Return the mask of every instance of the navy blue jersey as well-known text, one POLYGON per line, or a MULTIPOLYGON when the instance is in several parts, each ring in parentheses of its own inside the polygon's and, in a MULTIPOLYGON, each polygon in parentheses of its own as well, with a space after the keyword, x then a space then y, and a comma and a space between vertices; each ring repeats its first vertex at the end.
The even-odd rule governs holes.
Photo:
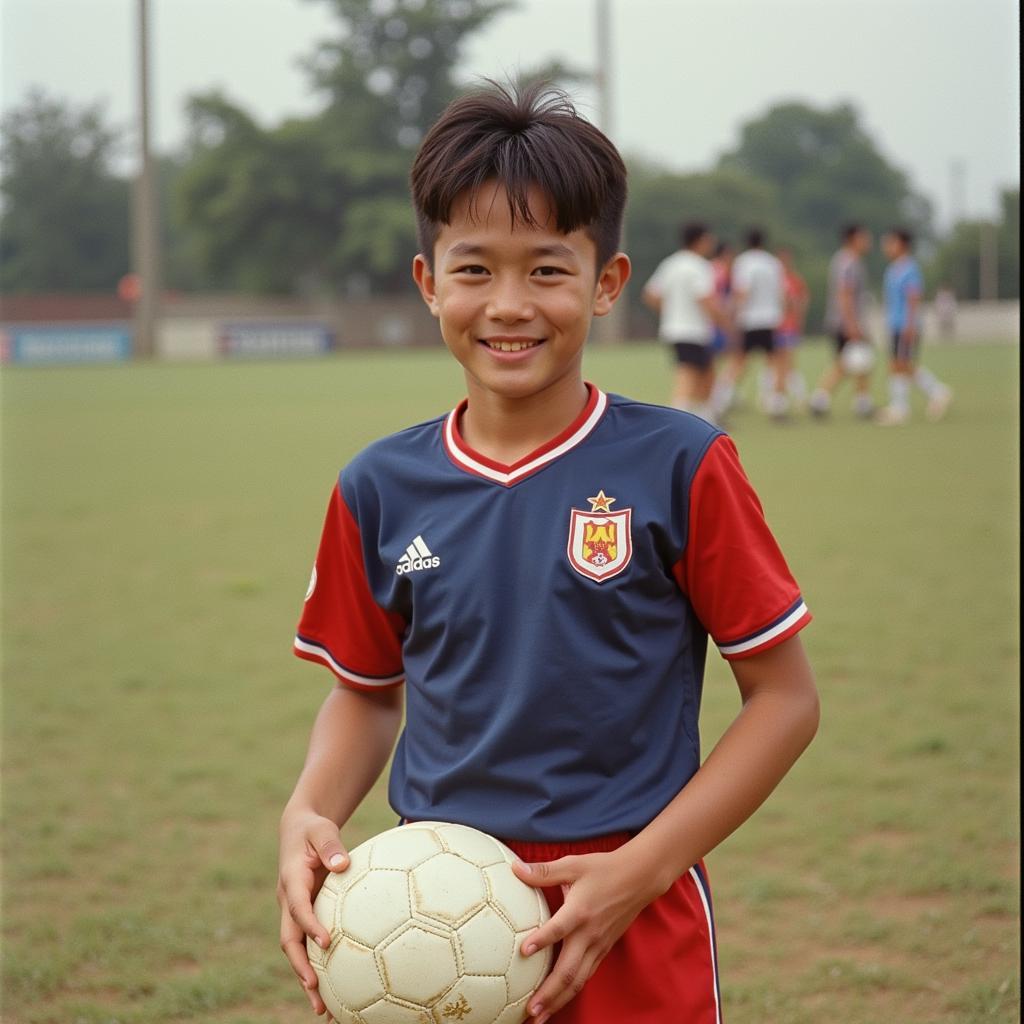
POLYGON ((471 451, 459 434, 460 410, 375 442, 344 468, 332 495, 294 653, 328 666, 343 683, 361 689, 406 684, 406 724, 396 748, 389 786, 389 800, 402 818, 455 821, 515 839, 564 841, 644 828, 681 789, 700 765, 698 720, 708 634, 728 659, 765 650, 797 632, 810 618, 728 437, 695 416, 606 394, 589 385, 589 402, 578 419, 557 438, 510 467, 471 451))

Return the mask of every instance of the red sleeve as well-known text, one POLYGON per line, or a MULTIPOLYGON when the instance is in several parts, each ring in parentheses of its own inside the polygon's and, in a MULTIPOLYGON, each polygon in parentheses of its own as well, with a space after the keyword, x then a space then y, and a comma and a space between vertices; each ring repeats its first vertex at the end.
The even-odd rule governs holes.
POLYGON ((311 579, 293 648, 298 657, 325 665, 345 684, 358 689, 378 689, 399 684, 404 680, 400 639, 406 625, 403 618, 380 607, 374 600, 367 577, 358 525, 343 498, 340 487, 336 486, 332 494, 311 579))
POLYGON ((724 435, 714 441, 696 472, 691 487, 686 550, 673 572, 700 620, 726 660, 742 658, 768 650, 799 631, 812 619, 782 554, 767 525, 760 502, 742 468, 733 441, 724 435))

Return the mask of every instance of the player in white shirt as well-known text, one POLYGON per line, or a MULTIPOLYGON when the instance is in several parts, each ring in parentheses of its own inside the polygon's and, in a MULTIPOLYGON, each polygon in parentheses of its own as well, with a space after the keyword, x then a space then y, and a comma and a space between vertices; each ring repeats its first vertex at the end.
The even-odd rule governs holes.
POLYGON ((659 314, 659 339, 672 346, 676 367, 672 398, 673 406, 713 421, 711 397, 714 380, 712 344, 715 324, 727 332, 731 327, 716 295, 713 269, 707 257, 714 251, 715 239, 706 224, 691 221, 681 228, 682 248, 662 261, 643 289, 642 300, 659 314))
POLYGON ((747 249, 735 259, 732 270, 732 293, 737 327, 741 334, 740 345, 733 350, 715 393, 714 406, 717 413, 723 414, 730 408, 752 352, 763 352, 772 372, 773 387, 767 398, 768 412, 775 418, 783 418, 788 410, 785 369, 776 367, 776 334, 784 316, 784 270, 778 258, 764 248, 766 236, 760 228, 752 228, 747 235, 747 249))

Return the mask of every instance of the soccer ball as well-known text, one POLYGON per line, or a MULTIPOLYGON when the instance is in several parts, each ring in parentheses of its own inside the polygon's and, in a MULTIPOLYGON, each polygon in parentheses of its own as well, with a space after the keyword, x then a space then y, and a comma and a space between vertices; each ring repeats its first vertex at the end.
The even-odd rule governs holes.
POLYGON ((875 350, 870 342, 862 340, 849 340, 842 348, 840 358, 841 364, 846 372, 855 376, 863 376, 867 374, 873 369, 875 362, 875 350))
POLYGON ((321 997, 338 1024, 520 1024, 527 1017, 526 1002, 550 968, 550 948, 526 958, 519 950, 526 935, 550 917, 542 892, 517 879, 510 867, 516 856, 499 841, 477 830, 452 823, 416 822, 386 831, 351 850, 351 865, 341 874, 329 874, 314 903, 314 913, 332 936, 326 951, 307 939, 308 956, 318 976, 321 997))

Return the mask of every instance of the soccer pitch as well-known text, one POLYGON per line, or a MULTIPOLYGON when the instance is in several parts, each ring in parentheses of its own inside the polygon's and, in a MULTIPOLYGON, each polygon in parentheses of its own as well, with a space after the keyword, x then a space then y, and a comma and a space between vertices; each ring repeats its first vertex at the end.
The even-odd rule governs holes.
MULTIPOLYGON (((278 816, 300 767, 313 715, 331 682, 328 673, 292 658, 290 647, 329 492, 339 466, 369 439, 445 411, 462 395, 461 372, 441 350, 349 354, 321 361, 3 371, 3 1021, 7 1024, 155 1024, 167 1021, 272 1024, 314 1019, 277 946, 276 829, 278 816)), ((927 361, 957 392, 948 419, 890 430, 855 421, 842 391, 832 421, 771 425, 753 410, 738 412, 731 431, 816 620, 804 635, 822 692, 822 727, 812 747, 762 811, 708 858, 718 921, 725 1020, 732 1024, 1018 1021, 1017 347, 980 345, 926 348, 927 361)), ((592 349, 586 375, 607 390, 662 402, 670 384, 668 359, 655 344, 592 349)), ((701 727, 706 751, 737 711, 738 695, 725 664, 711 653, 701 727)), ((395 823, 379 785, 344 834, 350 845, 395 823)), ((812 379, 825 359, 825 345, 808 344, 802 366, 812 379)))

